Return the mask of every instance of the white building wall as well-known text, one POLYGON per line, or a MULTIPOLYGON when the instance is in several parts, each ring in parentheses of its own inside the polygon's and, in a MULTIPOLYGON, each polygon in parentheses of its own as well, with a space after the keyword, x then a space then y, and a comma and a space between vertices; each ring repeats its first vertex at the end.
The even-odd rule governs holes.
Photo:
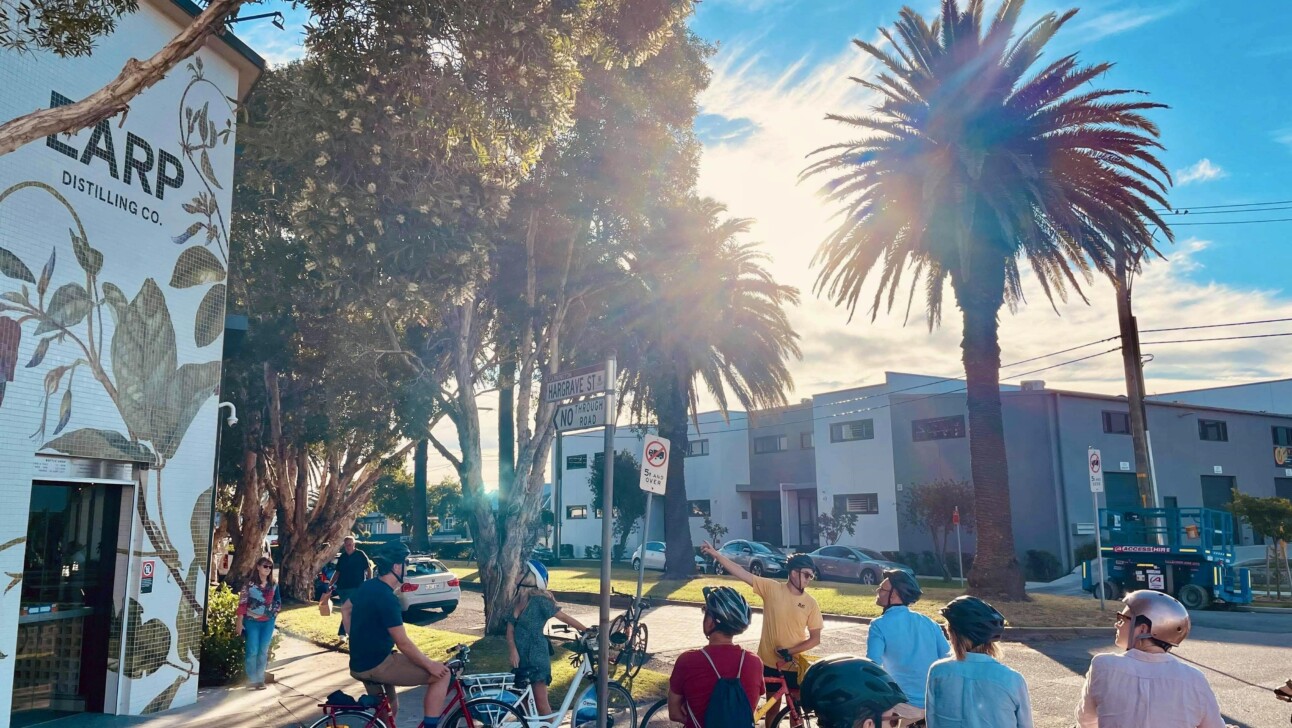
POLYGON ((1147 399, 1168 402, 1177 402, 1195 405, 1226 408, 1256 412, 1264 412, 1280 414, 1292 414, 1292 378, 1272 381, 1161 394, 1151 396, 1147 399))
MULTIPOLYGON (((600 429, 563 435, 562 456, 565 462, 553 464, 563 468, 561 481, 562 492, 560 513, 555 515, 562 520, 561 543, 574 546, 574 558, 585 558, 585 547, 600 545, 602 524, 596 513, 599 504, 595 503, 589 483, 589 476, 596 454, 604 452, 604 432, 600 429), (586 507, 586 518, 569 518, 570 509, 586 507), (571 469, 567 467, 571 459, 586 458, 586 467, 571 469)), ((615 446, 616 452, 628 452, 641 461, 644 434, 625 426, 616 429, 615 446)), ((640 542, 640 528, 629 537, 627 550, 631 552, 640 542)))

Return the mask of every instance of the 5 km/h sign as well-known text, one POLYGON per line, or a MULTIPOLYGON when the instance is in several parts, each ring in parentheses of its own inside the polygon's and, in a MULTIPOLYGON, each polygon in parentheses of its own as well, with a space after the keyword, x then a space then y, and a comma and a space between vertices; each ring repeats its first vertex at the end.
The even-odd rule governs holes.
POLYGON ((556 402, 567 399, 603 392, 607 389, 606 365, 596 365, 588 367, 555 373, 552 379, 543 383, 543 394, 545 402, 556 402))
POLYGON ((1090 482, 1090 489, 1092 493, 1100 493, 1104 492, 1104 477, 1100 451, 1091 447, 1088 451, 1088 462, 1090 482))
POLYGON ((665 495, 670 440, 657 436, 648 436, 645 440, 641 465, 640 486, 643 491, 659 495, 665 495))
POLYGON ((557 431, 562 432, 604 426, 607 420, 606 415, 606 403, 604 397, 595 397, 587 400, 558 406, 555 411, 554 420, 557 431))

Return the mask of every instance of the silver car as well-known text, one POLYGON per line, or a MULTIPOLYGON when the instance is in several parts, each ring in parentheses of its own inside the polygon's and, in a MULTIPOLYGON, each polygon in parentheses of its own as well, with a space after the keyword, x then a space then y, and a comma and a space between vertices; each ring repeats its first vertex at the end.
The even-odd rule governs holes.
POLYGON ((838 545, 821 547, 810 554, 816 566, 819 578, 843 581, 853 581, 865 584, 878 584, 882 579, 882 571, 889 569, 899 569, 915 575, 911 568, 885 559, 882 554, 869 549, 838 545))
MULTIPOLYGON (((727 541, 718 551, 756 576, 769 575, 778 575, 786 573, 788 557, 767 543, 740 539, 727 541)), ((719 563, 715 571, 720 574, 725 573, 719 563)))

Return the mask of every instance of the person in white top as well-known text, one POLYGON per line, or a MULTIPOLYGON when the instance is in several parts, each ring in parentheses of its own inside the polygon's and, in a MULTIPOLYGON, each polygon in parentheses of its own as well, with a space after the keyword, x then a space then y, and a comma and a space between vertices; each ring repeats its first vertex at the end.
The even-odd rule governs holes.
POLYGON ((1182 643, 1189 634, 1191 623, 1187 609, 1170 595, 1149 590, 1140 590, 1123 597, 1124 608, 1117 615, 1115 644, 1125 652, 1095 655, 1091 663, 1075 715, 1080 728, 1226 728, 1215 696, 1201 671, 1171 655, 1168 651, 1182 643))

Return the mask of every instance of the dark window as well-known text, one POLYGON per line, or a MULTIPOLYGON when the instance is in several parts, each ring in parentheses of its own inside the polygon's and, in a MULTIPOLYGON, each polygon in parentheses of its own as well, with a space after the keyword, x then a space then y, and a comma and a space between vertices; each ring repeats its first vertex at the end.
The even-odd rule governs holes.
POLYGON ((923 441, 961 438, 965 438, 965 420, 962 415, 957 416, 916 420, 912 421, 912 435, 914 441, 923 441))
POLYGON ((698 500, 691 500, 687 502, 691 517, 707 517, 711 515, 710 508, 710 499, 702 499, 698 500))
POLYGON ((1292 446, 1292 427, 1278 426, 1274 426, 1272 429, 1273 444, 1277 446, 1282 446, 1287 447, 1292 446))
POLYGON ((599 467, 601 466, 604 460, 604 452, 598 452, 594 454, 594 464, 599 467))
POLYGON ((1103 422, 1103 432, 1111 434, 1131 434, 1129 414, 1122 412, 1104 411, 1102 414, 1103 422))
POLYGON ((566 457, 566 470, 586 469, 588 465, 587 460, 587 454, 582 455, 572 455, 566 457))
POLYGON ((566 506, 566 516, 567 520, 571 520, 586 519, 588 514, 586 505, 566 506))
POLYGON ((688 450, 687 455, 692 457, 697 456, 705 456, 709 455, 709 442, 706 438, 699 440, 693 440, 688 442, 688 450))
POLYGON ((835 495, 834 499, 835 509, 845 513, 870 514, 879 514, 877 493, 862 493, 858 494, 835 495))
POLYGON ((814 449, 814 436, 813 432, 803 432, 800 436, 800 443, 801 449, 814 449))
POLYGON ((788 449, 787 436, 783 435, 762 436, 754 439, 754 448, 755 454, 761 454, 779 452, 784 451, 788 449))
POLYGON ((855 421, 830 424, 831 442, 840 442, 874 439, 873 419, 855 421))
POLYGON ((1227 430, 1227 425, 1225 421, 1215 420, 1206 420, 1200 419, 1198 422, 1200 439, 1206 441, 1218 441, 1223 442, 1228 441, 1227 430))
POLYGON ((1178 498, 1175 496, 1163 496, 1163 508, 1178 508, 1178 498))

